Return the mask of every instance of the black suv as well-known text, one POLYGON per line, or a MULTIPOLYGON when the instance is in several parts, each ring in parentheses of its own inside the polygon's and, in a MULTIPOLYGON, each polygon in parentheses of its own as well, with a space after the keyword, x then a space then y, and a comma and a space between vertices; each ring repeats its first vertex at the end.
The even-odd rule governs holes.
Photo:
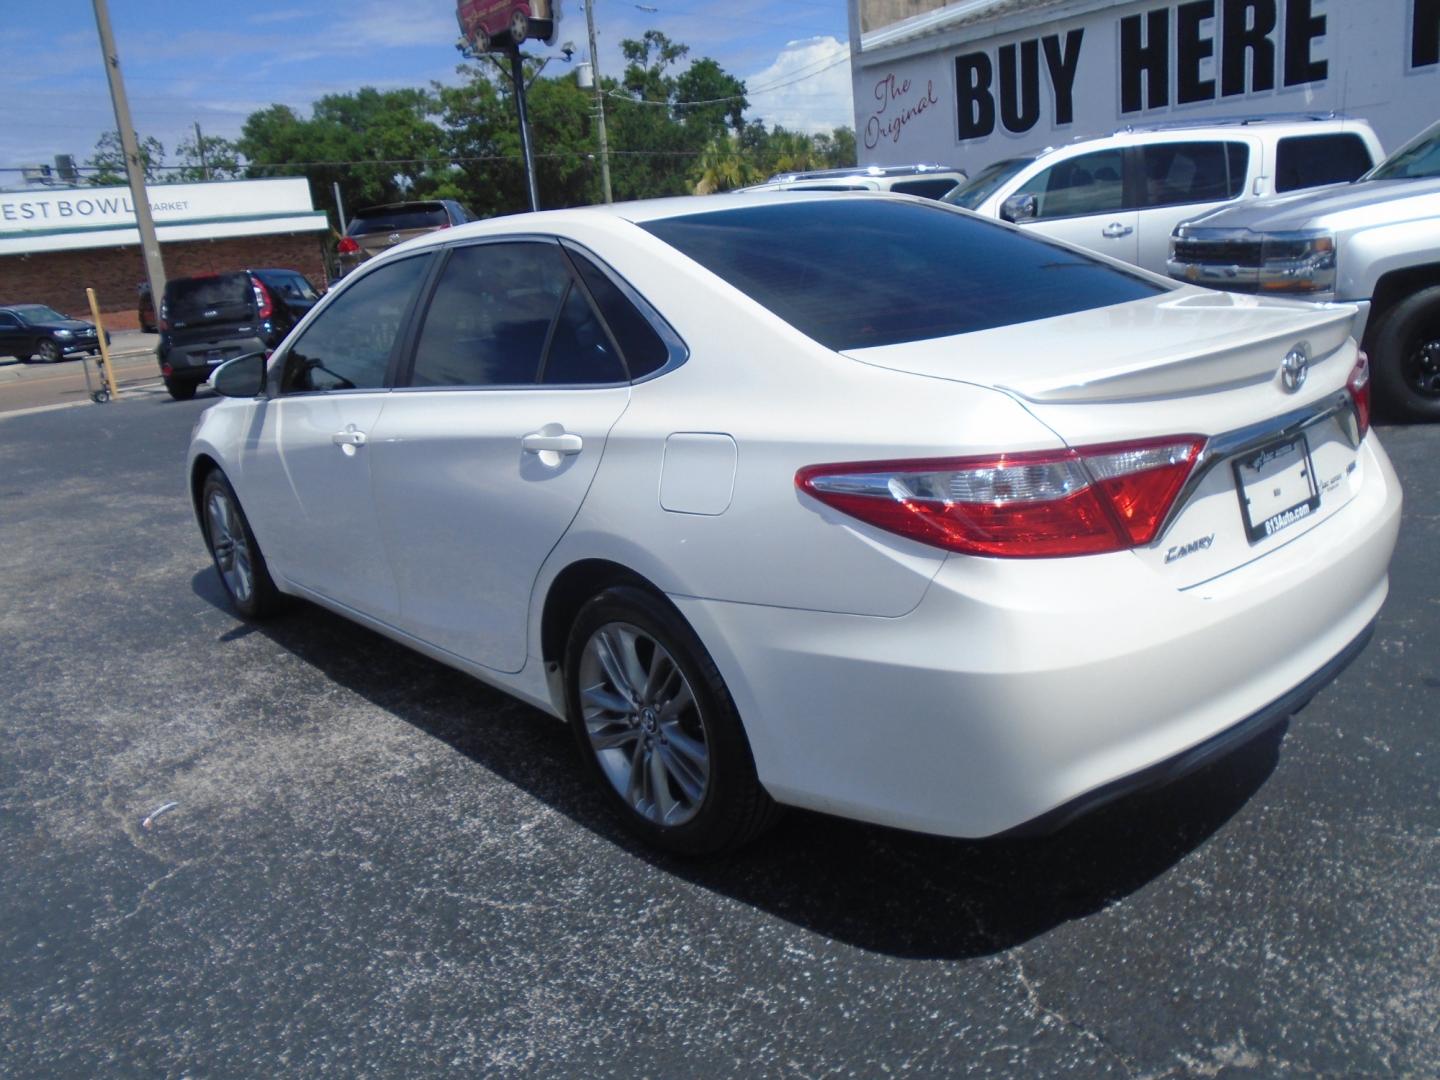
MULTIPOLYGON (((0 305, 0 356, 9 355, 23 361, 37 355, 44 362, 57 362, 70 353, 84 352, 94 354, 98 349, 98 339, 94 324, 81 320, 72 319, 44 305, 36 304, 0 305)), ((107 330, 106 344, 111 343, 107 330)))
POLYGON ((156 351, 166 388, 176 400, 190 399, 217 365, 243 354, 272 351, 319 298, 319 293, 304 275, 289 269, 253 269, 174 279, 166 283, 160 314, 160 338, 156 351))

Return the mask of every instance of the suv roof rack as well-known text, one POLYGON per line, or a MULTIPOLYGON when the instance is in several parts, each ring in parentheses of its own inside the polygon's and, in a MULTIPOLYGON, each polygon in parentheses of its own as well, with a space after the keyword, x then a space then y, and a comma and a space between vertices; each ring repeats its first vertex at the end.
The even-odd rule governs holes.
POLYGON ((1349 118, 1344 115, 1332 111, 1324 113, 1314 112, 1277 113, 1204 119, 1191 119, 1142 124, 1126 125, 1113 131, 1112 135, 1193 128, 1224 126, 1245 126, 1268 123, 1316 122, 1349 118))
POLYGON ((949 172, 958 171, 950 166, 929 162, 894 166, 873 165, 817 170, 793 171, 774 174, 766 182, 771 183, 818 179, 827 179, 857 176, 888 177, 907 175, 922 175, 935 172, 949 172))

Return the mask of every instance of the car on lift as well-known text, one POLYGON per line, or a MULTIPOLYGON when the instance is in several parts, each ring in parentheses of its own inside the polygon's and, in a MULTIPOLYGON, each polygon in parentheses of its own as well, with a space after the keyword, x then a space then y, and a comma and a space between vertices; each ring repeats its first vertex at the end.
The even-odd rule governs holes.
MULTIPOLYGON (((43 304, 13 304, 0 307, 0 355, 9 355, 23 361, 36 357, 47 363, 57 362, 72 354, 81 353, 95 354, 98 350, 98 336, 94 323, 71 318, 43 304)), ((105 341, 109 345, 110 337, 107 330, 105 341)))
POLYGON ((517 47, 528 38, 533 37, 549 40, 554 34, 555 21, 553 17, 551 0, 461 0, 456 9, 457 19, 462 35, 481 52, 489 51, 493 46, 509 44, 517 47))

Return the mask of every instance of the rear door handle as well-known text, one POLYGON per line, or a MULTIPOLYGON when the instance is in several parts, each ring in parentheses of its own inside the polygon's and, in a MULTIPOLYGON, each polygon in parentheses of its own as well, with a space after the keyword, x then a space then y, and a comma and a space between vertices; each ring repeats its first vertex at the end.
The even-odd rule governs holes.
POLYGON ((583 450, 583 439, 577 434, 549 430, 559 425, 547 425, 541 431, 529 433, 521 438, 521 446, 523 451, 537 453, 549 451, 563 455, 575 455, 583 450))
POLYGON ((356 447, 364 445, 368 439, 364 432, 356 430, 353 427, 344 431, 333 433, 332 442, 336 445, 344 447, 356 447))
POLYGON ((1127 236, 1133 232, 1133 228, 1117 222, 1109 225, 1102 230, 1102 235, 1108 238, 1118 238, 1127 236))

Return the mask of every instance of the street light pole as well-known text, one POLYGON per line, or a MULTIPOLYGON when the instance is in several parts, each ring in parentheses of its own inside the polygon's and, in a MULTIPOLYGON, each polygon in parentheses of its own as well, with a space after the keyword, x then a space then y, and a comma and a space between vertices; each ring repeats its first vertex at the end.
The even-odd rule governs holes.
POLYGON ((119 60, 112 33, 106 0, 93 0, 93 6, 129 184, 151 296, 157 312, 160 308, 166 282, 166 275, 146 189, 144 169, 125 91, 119 60))
POLYGON ((594 0, 586 0, 585 5, 589 43, 590 60, 596 101, 603 196, 606 203, 612 203, 613 199, 609 167, 609 155, 603 90, 598 66, 596 33, 593 12, 594 0))

